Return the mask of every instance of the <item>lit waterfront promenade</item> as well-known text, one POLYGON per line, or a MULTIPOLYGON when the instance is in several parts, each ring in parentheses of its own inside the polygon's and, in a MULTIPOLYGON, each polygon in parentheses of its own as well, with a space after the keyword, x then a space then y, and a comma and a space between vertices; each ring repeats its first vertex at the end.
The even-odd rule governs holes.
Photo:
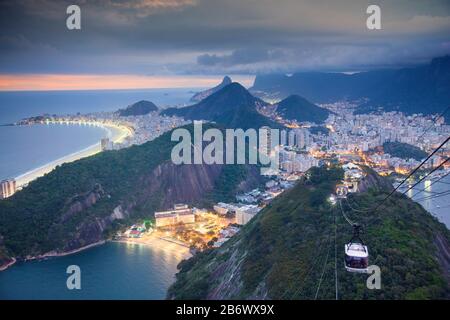
POLYGON ((155 231, 150 234, 145 234, 139 238, 125 238, 118 240, 113 240, 114 242, 118 242, 125 243, 129 245, 146 245, 152 247, 152 249, 165 255, 169 257, 174 258, 178 261, 191 257, 191 254, 189 250, 189 246, 187 244, 183 244, 181 241, 171 240, 162 236, 160 232, 155 231))
MULTIPOLYGON (((91 156, 101 152, 101 146, 99 141, 98 143, 55 160, 35 169, 29 171, 15 178, 18 189, 19 188, 25 187, 28 183, 50 172, 58 166, 67 163, 91 156)), ((108 123, 107 124, 100 122, 90 122, 68 121, 46 121, 45 124, 56 124, 79 125, 91 125, 101 127, 108 131, 108 137, 115 143, 121 143, 129 136, 133 135, 133 130, 127 127, 108 123)))

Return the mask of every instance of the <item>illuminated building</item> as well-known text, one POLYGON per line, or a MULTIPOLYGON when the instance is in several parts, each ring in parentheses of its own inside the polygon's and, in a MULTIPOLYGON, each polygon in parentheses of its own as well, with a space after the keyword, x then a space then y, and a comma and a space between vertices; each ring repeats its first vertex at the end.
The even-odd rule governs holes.
POLYGON ((155 212, 155 221, 156 227, 161 227, 173 225, 180 223, 187 224, 195 222, 195 216, 191 208, 190 210, 187 205, 181 204, 175 204, 173 210, 157 212, 155 212))

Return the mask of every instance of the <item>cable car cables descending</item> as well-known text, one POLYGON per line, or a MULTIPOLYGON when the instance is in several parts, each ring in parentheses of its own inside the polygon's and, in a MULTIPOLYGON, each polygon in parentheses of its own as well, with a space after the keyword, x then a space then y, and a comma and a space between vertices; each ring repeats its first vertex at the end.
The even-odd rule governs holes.
POLYGON ((423 192, 431 192, 426 190, 436 183, 441 183, 448 184, 448 183, 440 181, 441 180, 446 177, 450 174, 450 171, 448 172, 439 178, 435 181, 434 181, 428 186, 414 194, 410 197, 412 198, 423 192))
POLYGON ((343 209, 342 206, 341 200, 339 200, 339 204, 340 206, 341 212, 344 218, 350 225, 351 226, 355 225, 355 223, 351 220, 348 218, 343 209))
POLYGON ((430 175, 437 170, 444 166, 444 164, 448 162, 450 159, 450 158, 447 158, 447 159, 440 164, 440 165, 435 168, 430 172, 420 179, 417 182, 402 193, 403 194, 405 195, 407 192, 411 190, 415 187, 430 175))
POLYGON ((435 118, 433 119, 433 123, 421 134, 422 135, 418 137, 417 141, 419 141, 435 124, 436 120, 440 118, 446 114, 446 113, 450 108, 450 106, 448 106, 444 111, 435 118))
POLYGON ((385 201, 395 193, 401 186, 428 161, 434 154, 438 151, 450 140, 450 136, 445 139, 445 141, 440 144, 433 152, 428 155, 426 159, 421 162, 402 182, 389 193, 382 201, 379 205, 375 207, 374 212, 374 213, 383 205, 385 201))
POLYGON ((328 261, 329 254, 331 245, 331 235, 329 235, 328 247, 327 252, 325 259, 325 261, 323 265, 322 271, 316 291, 315 296, 315 298, 313 299, 317 300, 318 295, 323 278, 326 268, 328 261))
POLYGON ((338 283, 337 262, 337 231, 336 216, 336 212, 337 211, 333 210, 334 214, 334 237, 335 255, 335 300, 339 300, 338 283))
MULTIPOLYGON (((423 166, 431 157, 435 154, 450 140, 450 136, 449 136, 431 153, 405 178, 377 205, 372 208, 363 209, 359 209, 359 211, 364 212, 368 212, 373 211, 374 214, 393 194, 405 183, 405 182, 423 166)), ((438 168, 442 167, 449 159, 448 157, 444 162, 439 165, 438 168)), ((421 179, 421 181, 427 177, 430 174, 436 170, 438 169, 436 168, 431 172, 421 179)), ((415 185, 404 192, 402 193, 404 194, 418 184, 416 183, 415 185)))

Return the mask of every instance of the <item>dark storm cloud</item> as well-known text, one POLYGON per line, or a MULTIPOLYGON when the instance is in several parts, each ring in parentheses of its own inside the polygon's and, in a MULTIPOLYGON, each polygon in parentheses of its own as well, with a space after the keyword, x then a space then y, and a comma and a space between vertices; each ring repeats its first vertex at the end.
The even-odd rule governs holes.
POLYGON ((131 1, 117 0, 63 1, 41 0, 0 1, 0 73, 128 73, 153 74, 194 73, 223 73, 227 72, 244 73, 305 70, 332 70, 367 69, 379 66, 404 65, 426 62, 431 57, 450 53, 450 1, 370 1, 371 4, 379 4, 382 9, 382 31, 368 31, 365 26, 366 11, 369 1, 234 0, 143 0, 131 1), (66 6, 74 3, 80 5, 82 12, 82 31, 69 31, 65 28, 66 6))
POLYGON ((197 61, 198 65, 211 66, 222 66, 227 67, 239 65, 245 65, 265 61, 270 61, 275 59, 279 59, 283 57, 283 53, 279 50, 275 50, 255 49, 244 49, 236 50, 229 54, 218 55, 216 54, 205 54, 198 56, 197 61))

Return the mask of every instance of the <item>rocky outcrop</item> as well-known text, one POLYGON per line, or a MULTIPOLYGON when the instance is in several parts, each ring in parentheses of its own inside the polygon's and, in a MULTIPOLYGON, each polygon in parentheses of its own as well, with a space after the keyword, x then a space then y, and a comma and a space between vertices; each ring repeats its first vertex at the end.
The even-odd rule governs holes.
POLYGON ((437 233, 434 239, 434 243, 437 249, 437 258, 441 266, 441 268, 446 278, 448 283, 450 283, 450 242, 448 238, 445 234, 441 233, 437 233))
POLYGON ((215 87, 196 93, 190 100, 192 102, 199 102, 214 93, 226 86, 232 83, 231 77, 225 76, 220 84, 215 87))
POLYGON ((77 229, 77 230, 73 236, 67 243, 64 247, 62 251, 71 251, 104 240, 104 232, 115 220, 119 220, 127 218, 131 215, 128 211, 124 211, 120 205, 118 205, 109 216, 102 218, 96 218, 93 220, 88 220, 82 223, 77 229))
POLYGON ((370 189, 381 191, 379 190, 386 190, 390 191, 394 188, 393 187, 389 180, 386 178, 379 175, 369 167, 363 167, 363 169, 366 175, 359 181, 358 186, 358 191, 361 192, 366 192, 370 189))
POLYGON ((10 257, 6 249, 3 244, 3 238, 0 234, 0 271, 7 268, 10 264, 14 262, 14 259, 10 257))
POLYGON ((97 184, 92 190, 82 195, 75 196, 69 200, 67 206, 68 208, 61 217, 61 223, 65 223, 75 215, 95 205, 97 201, 101 199, 105 194, 105 193, 101 185, 97 184))
POLYGON ((163 192, 165 196, 161 197, 160 207, 165 208, 171 207, 176 203, 193 203, 201 199, 207 193, 213 190, 215 183, 221 172, 223 165, 175 165, 171 162, 167 162, 156 167, 149 176, 145 178, 145 183, 146 187, 145 191, 141 196, 140 201, 143 201, 142 197, 146 198, 157 192, 163 192))

